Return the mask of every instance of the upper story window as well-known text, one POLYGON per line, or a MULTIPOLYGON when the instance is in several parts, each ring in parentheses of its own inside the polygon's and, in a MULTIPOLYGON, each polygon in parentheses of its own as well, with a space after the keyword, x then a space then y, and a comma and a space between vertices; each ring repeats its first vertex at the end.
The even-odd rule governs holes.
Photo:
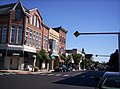
POLYGON ((21 10, 18 8, 17 7, 15 14, 15 20, 19 20, 21 17, 21 10))
POLYGON ((2 43, 6 43, 6 36, 7 30, 7 26, 4 25, 2 29, 2 43))
POLYGON ((18 34, 17 43, 21 44, 22 42, 22 27, 20 25, 18 28, 18 34))
POLYGON ((31 15, 29 19, 30 23, 31 25, 32 23, 32 17, 31 15))
POLYGON ((38 32, 36 32, 35 36, 36 34, 36 48, 39 48, 39 44, 38 37, 38 32))
POLYGON ((38 18, 37 21, 37 28, 40 28, 40 22, 38 18))
POLYGON ((34 18, 33 22, 34 21, 33 25, 36 26, 36 22, 37 18, 35 14, 33 17, 34 18))
POLYGON ((41 46, 42 42, 42 35, 43 34, 39 33, 39 48, 41 46))
POLYGON ((33 39, 32 32, 33 32, 31 28, 30 31, 30 46, 33 46, 33 39))
POLYGON ((15 38, 16 32, 15 26, 13 26, 11 27, 10 36, 10 43, 14 43, 15 42, 15 38))
POLYGON ((26 31, 26 39, 25 44, 28 45, 28 40, 29 28, 27 28, 26 31))
POLYGON ((48 47, 48 37, 46 36, 44 36, 44 48, 47 49, 48 47))
POLYGON ((65 51, 65 49, 63 48, 59 49, 61 50, 61 54, 63 54, 65 51))

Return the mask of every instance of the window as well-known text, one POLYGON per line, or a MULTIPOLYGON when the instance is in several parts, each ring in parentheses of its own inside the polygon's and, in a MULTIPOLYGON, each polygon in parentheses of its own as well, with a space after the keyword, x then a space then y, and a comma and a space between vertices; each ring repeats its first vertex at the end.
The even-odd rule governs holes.
POLYGON ((112 77, 107 77, 104 81, 102 85, 102 88, 106 89, 110 89, 114 88, 115 89, 119 89, 120 87, 120 77, 118 76, 114 76, 112 77))
POLYGON ((33 32, 33 45, 35 45, 35 36, 36 32, 34 30, 33 32))
POLYGON ((44 36, 44 48, 47 49, 48 47, 48 37, 46 36, 44 36))
POLYGON ((15 17, 15 19, 18 20, 21 18, 21 11, 18 7, 16 10, 15 17))
POLYGON ((49 41, 49 49, 52 49, 53 51, 53 40, 51 38, 49 41))
POLYGON ((32 15, 29 20, 30 20, 30 24, 32 24, 32 15))
POLYGON ((22 42, 22 27, 19 26, 18 29, 18 36, 17 43, 21 44, 22 42))
POLYGON ((42 42, 42 35, 43 34, 39 33, 39 48, 41 46, 42 42))
POLYGON ((36 26, 36 19, 37 19, 35 15, 34 16, 34 24, 32 25, 36 26))
POLYGON ((10 43, 14 43, 15 41, 15 37, 16 31, 15 26, 13 26, 11 27, 10 38, 10 43))
POLYGON ((61 48, 61 54, 64 53, 65 49, 64 51, 64 48, 61 48))
POLYGON ((25 44, 28 45, 28 40, 29 28, 27 28, 26 31, 26 39, 25 44))
POLYGON ((37 28, 40 28, 40 22, 37 18, 37 28))
POLYGON ((39 48, 39 44, 38 37, 38 32, 36 32, 35 36, 36 34, 36 48, 39 48))
POLYGON ((33 46, 33 41, 32 30, 30 28, 30 46, 33 46))
POLYGON ((58 52, 58 44, 59 43, 55 42, 55 51, 58 52))
POLYGON ((2 43, 6 43, 6 36, 7 30, 7 26, 3 26, 2 33, 2 43))

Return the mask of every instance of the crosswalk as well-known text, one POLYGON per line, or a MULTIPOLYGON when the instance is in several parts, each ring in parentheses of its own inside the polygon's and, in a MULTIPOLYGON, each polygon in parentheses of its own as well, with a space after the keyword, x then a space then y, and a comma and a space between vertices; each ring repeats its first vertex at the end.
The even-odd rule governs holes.
POLYGON ((42 73, 38 75, 45 76, 49 76, 62 77, 71 77, 71 75, 70 74, 66 74, 58 73, 59 74, 51 73, 42 73))
POLYGON ((4 75, 8 75, 17 74, 15 73, 0 73, 0 76, 4 75))
MULTIPOLYGON (((45 76, 49 76, 62 77, 73 77, 78 75, 82 73, 75 73, 73 74, 69 72, 67 73, 68 72, 64 73, 60 73, 62 72, 55 73, 51 72, 52 73, 36 73, 32 75, 36 75, 45 76)), ((16 75, 16 73, 0 73, 0 76, 5 75, 16 75)))
POLYGON ((33 74, 35 75, 48 76, 63 77, 73 77, 78 75, 82 73, 69 74, 71 73, 41 73, 39 74, 33 74))

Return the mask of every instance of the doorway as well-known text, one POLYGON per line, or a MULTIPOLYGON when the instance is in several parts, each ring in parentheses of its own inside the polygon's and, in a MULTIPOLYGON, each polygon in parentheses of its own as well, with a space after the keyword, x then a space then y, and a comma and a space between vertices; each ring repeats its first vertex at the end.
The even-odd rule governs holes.
POLYGON ((10 69, 14 69, 18 70, 19 62, 19 57, 12 57, 10 60, 10 69))

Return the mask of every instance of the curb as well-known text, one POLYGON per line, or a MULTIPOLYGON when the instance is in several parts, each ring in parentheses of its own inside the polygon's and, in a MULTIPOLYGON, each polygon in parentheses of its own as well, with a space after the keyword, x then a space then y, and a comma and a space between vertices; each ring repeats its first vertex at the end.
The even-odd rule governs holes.
POLYGON ((16 70, 0 70, 0 72, 5 73, 9 73, 22 74, 34 74, 47 73, 51 73, 51 71, 42 70, 37 72, 24 71, 16 70))

